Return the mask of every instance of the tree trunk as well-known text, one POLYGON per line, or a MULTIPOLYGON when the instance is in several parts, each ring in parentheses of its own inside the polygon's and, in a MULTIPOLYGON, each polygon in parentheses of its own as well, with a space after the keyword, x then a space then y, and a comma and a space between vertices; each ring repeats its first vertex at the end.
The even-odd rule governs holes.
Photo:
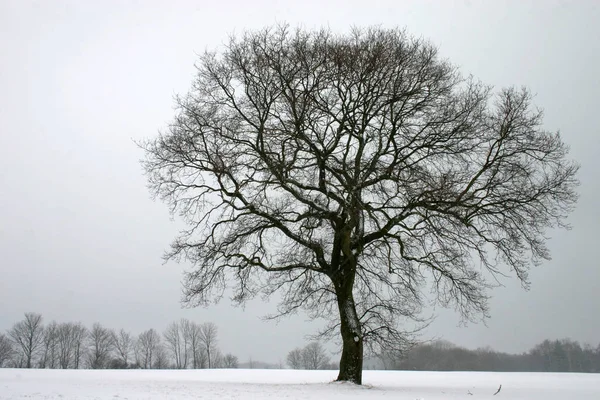
POLYGON ((340 290, 336 292, 340 316, 341 326, 341 332, 343 344, 339 373, 337 381, 349 381, 359 385, 362 384, 363 356, 363 340, 361 332, 360 322, 357 315, 354 300, 351 292, 340 290))

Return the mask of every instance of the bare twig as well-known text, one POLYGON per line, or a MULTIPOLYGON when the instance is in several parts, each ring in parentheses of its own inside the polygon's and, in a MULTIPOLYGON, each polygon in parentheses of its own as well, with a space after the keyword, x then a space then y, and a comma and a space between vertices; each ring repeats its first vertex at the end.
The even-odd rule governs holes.
POLYGON ((496 395, 501 391, 502 385, 500 385, 498 389, 494 394, 494 397, 496 395))

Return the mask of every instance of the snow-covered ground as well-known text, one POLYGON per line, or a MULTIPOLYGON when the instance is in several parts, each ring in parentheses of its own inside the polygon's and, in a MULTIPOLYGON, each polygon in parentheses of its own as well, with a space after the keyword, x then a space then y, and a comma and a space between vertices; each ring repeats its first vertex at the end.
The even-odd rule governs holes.
POLYGON ((600 374, 501 373, 364 371, 364 386, 335 383, 336 371, 248 370, 187 370, 183 371, 131 370, 120 371, 112 370, 32 370, 0 369, 0 399, 92 399, 96 400, 155 399, 314 399, 378 399, 401 400, 483 399, 572 400, 589 399, 600 400, 600 374), (502 384, 500 393, 493 395, 502 384))

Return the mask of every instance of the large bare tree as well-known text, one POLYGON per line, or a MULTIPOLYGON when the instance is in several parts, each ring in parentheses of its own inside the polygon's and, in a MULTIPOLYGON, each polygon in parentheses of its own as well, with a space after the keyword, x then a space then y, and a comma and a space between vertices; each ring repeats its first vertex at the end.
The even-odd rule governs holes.
POLYGON ((19 358, 22 360, 24 368, 32 368, 36 356, 43 344, 43 333, 44 329, 41 315, 36 313, 25 313, 25 317, 24 320, 17 322, 13 326, 8 332, 9 337, 14 341, 16 350, 19 354, 19 358))
POLYGON ((506 88, 499 91, 460 74, 456 67, 439 57, 436 47, 401 30, 373 28, 339 35, 323 30, 314 32, 278 27, 244 34, 241 38, 232 38, 222 51, 201 54, 190 94, 176 98, 177 114, 165 133, 142 144, 146 154, 144 165, 153 194, 164 201, 190 226, 175 239, 165 259, 184 259, 195 266, 185 276, 185 302, 191 305, 207 304, 231 285, 239 303, 259 293, 282 291, 281 316, 303 307, 313 317, 326 317, 332 322, 326 333, 341 332, 342 350, 338 379, 361 383, 364 346, 372 350, 401 347, 407 337, 402 320, 418 316, 433 283, 434 300, 457 309, 467 318, 487 314, 488 288, 509 269, 526 285, 528 268, 550 258, 545 233, 550 228, 565 227, 565 219, 576 203, 577 165, 567 158, 568 149, 559 134, 544 130, 541 111, 532 106, 530 93, 525 89, 506 88))

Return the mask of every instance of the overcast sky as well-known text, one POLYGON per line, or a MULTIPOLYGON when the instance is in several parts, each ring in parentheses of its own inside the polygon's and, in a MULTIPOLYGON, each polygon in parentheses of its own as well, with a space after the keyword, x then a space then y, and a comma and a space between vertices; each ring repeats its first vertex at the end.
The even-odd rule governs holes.
POLYGON ((173 94, 188 91, 198 53, 220 46, 230 33, 285 22, 310 28, 328 26, 335 31, 347 31, 351 25, 402 27, 439 45, 441 54, 460 66, 461 70, 499 88, 508 85, 527 85, 537 95, 534 102, 545 110, 545 128, 562 132, 564 140, 571 145, 571 156, 580 162, 580 202, 571 219, 572 231, 549 232, 553 260, 531 271, 532 290, 524 292, 514 278, 503 281, 506 287, 494 290, 489 323, 459 327, 457 313, 439 310, 439 319, 425 332, 426 337, 440 337, 470 347, 489 345, 502 351, 522 352, 545 338, 571 338, 596 344, 600 341, 600 267, 598 259, 600 219, 600 2, 596 1, 325 1, 103 1, 0 1, 0 331, 5 331, 27 311, 40 312, 46 320, 96 322, 138 333, 153 326, 161 331, 172 321, 183 316, 199 322, 212 321, 220 327, 220 348, 245 360, 279 361, 317 327, 300 314, 276 324, 258 318, 273 309, 273 304, 253 300, 243 311, 226 301, 206 309, 182 309, 179 303, 183 265, 162 265, 160 257, 177 231, 177 223, 170 220, 166 205, 151 201, 139 163, 142 154, 132 140, 153 137, 173 117, 173 94))

